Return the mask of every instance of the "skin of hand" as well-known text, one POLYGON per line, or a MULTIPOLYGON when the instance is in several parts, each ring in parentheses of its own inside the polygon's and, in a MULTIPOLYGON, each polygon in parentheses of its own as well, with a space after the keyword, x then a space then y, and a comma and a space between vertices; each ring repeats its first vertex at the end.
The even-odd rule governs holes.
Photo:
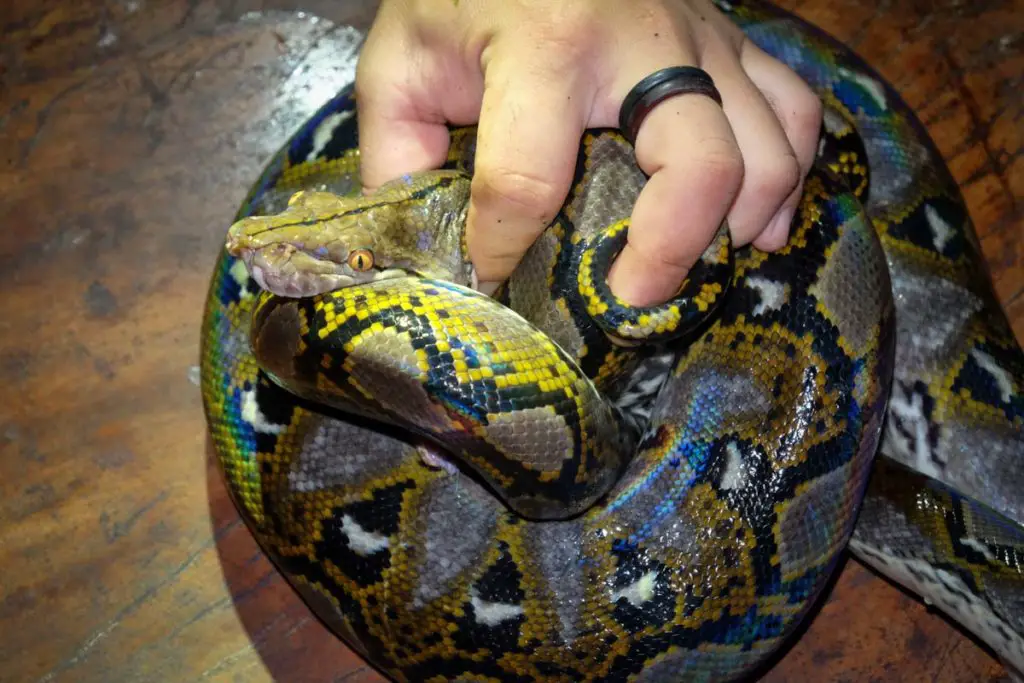
POLYGON ((467 244, 484 292, 509 275, 530 246, 558 212, 568 195, 582 133, 588 127, 617 127, 620 105, 631 88, 647 75, 668 66, 695 65, 709 72, 722 96, 722 106, 702 94, 683 94, 664 100, 649 113, 639 129, 634 149, 639 167, 650 177, 634 206, 627 244, 610 270, 609 284, 616 295, 633 305, 652 305, 670 298, 726 218, 735 243, 773 252, 785 244, 804 179, 814 159, 822 117, 820 100, 795 73, 757 47, 708 0, 383 0, 361 54, 356 77, 363 184, 367 192, 402 174, 441 166, 450 143, 446 124, 479 126, 467 230, 467 244))

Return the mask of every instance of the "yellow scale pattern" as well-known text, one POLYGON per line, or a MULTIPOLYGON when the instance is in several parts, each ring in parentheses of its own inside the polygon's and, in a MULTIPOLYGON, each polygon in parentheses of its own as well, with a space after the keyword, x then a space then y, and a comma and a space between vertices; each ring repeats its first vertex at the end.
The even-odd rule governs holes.
MULTIPOLYGON (((563 391, 568 398, 579 398, 573 390, 575 376, 561 353, 548 337, 536 329, 524 337, 507 334, 508 327, 495 329, 474 307, 468 306, 461 295, 454 295, 449 289, 436 289, 437 294, 425 294, 420 290, 381 290, 361 290, 360 295, 366 298, 358 301, 344 290, 316 301, 316 310, 325 316, 325 324, 317 329, 317 335, 324 339, 353 319, 359 321, 380 317, 382 313, 400 310, 425 318, 432 325, 438 353, 450 353, 453 359, 456 379, 461 385, 492 378, 499 389, 517 386, 535 386, 543 392, 563 391), (463 345, 474 349, 478 366, 469 367, 463 345), (458 340, 460 348, 453 348, 451 340, 458 340), (442 311, 448 314, 441 318, 442 311)), ((384 323, 376 321, 365 331, 352 336, 343 346, 346 353, 352 354, 360 344, 366 343, 385 329, 384 323)), ((416 349, 421 381, 425 381, 431 369, 427 351, 416 349)))

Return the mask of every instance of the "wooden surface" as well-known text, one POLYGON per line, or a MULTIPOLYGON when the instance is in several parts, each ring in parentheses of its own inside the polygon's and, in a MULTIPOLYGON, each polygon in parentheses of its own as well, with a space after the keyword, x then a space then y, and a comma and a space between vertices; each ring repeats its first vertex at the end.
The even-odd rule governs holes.
MULTIPOLYGON (((0 13, 0 283, 0 682, 281 681, 376 681, 381 680, 322 627, 268 564, 239 519, 210 460, 197 380, 199 324, 212 264, 231 216, 266 159, 316 106, 349 77, 358 34, 332 21, 367 27, 374 8, 367 2, 309 0, 271 6, 256 0, 4 0, 0 13)), ((849 42, 881 69, 919 112, 953 167, 978 225, 998 294, 1024 339, 1024 157, 1021 153, 1024 77, 1024 2, 994 0, 816 0, 786 5, 849 42)), ((997 681, 1004 675, 997 661, 940 617, 851 560, 805 635, 766 675, 766 681, 997 681)))

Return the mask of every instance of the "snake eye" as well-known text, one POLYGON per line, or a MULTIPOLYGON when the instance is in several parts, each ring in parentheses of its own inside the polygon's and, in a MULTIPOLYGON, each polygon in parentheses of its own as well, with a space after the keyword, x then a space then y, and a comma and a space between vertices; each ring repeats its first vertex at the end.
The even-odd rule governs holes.
POLYGON ((347 260, 349 267, 358 272, 364 272, 373 267, 374 261, 373 253, 367 249, 357 249, 350 252, 347 260))

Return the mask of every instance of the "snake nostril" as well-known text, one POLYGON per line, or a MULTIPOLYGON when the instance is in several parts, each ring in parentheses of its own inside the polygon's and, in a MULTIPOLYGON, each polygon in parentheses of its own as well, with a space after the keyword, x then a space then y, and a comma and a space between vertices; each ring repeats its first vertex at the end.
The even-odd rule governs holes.
POLYGON ((236 257, 240 256, 242 249, 240 246, 240 240, 237 234, 233 230, 228 233, 225 243, 225 248, 228 253, 236 257))

